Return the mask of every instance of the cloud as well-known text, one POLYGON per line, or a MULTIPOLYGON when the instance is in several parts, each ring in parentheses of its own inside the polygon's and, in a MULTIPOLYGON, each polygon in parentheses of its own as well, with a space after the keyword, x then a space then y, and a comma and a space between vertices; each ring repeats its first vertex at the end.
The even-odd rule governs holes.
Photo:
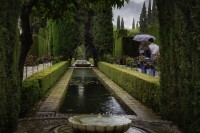
POLYGON ((137 3, 143 3, 145 1, 143 0, 129 0, 134 2, 137 3))
POLYGON ((116 25, 117 23, 117 16, 119 15, 121 19, 123 17, 125 28, 129 28, 130 30, 132 27, 132 22, 134 17, 135 23, 138 21, 139 21, 140 14, 142 9, 143 3, 145 1, 146 1, 146 4, 149 0, 130 0, 130 2, 129 3, 124 5, 125 6, 120 9, 118 9, 114 8, 113 11, 113 24, 116 25))

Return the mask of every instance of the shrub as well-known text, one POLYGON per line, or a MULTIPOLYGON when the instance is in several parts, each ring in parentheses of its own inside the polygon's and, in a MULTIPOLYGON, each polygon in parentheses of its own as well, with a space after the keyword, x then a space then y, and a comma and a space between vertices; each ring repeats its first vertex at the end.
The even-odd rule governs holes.
POLYGON ((51 88, 54 84, 59 78, 66 70, 69 65, 69 62, 63 61, 61 62, 56 64, 40 72, 34 74, 23 81, 21 93, 21 113, 20 111, 21 116, 22 116, 29 111, 34 104, 45 95, 49 88, 51 88))
POLYGON ((159 83, 159 79, 136 71, 131 70, 121 67, 111 64, 104 62, 99 62, 98 64, 98 68, 111 79, 125 90, 132 96, 140 101, 150 108, 157 112, 161 111, 160 110, 160 96, 161 92, 159 83), (121 76, 116 76, 116 75, 120 75, 121 76))
POLYGON ((25 114, 25 112, 28 112, 29 110, 34 104, 38 99, 40 94, 40 89, 41 91, 39 83, 37 79, 30 79, 28 80, 24 80, 23 84, 22 85, 21 96, 21 100, 20 104, 21 106, 20 115, 25 114))

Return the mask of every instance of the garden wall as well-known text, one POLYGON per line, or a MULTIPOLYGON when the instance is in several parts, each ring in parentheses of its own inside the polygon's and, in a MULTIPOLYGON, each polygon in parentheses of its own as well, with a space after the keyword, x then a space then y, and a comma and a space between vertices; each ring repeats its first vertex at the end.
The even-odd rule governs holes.
POLYGON ((49 89, 50 89, 61 76, 67 69, 70 64, 70 62, 64 61, 53 65, 53 66, 42 71, 34 74, 23 81, 21 93, 21 105, 20 103, 21 109, 21 113, 20 111, 21 116, 22 116, 29 111, 34 104, 45 95, 48 90, 49 89))
POLYGON ((118 37, 120 38, 116 38, 115 41, 114 52, 114 56, 124 56, 124 55, 128 56, 135 57, 139 55, 138 51, 139 43, 136 42, 132 40, 134 38, 132 37, 118 37))
POLYGON ((98 65, 99 70, 101 71, 106 75, 112 80, 120 86, 125 90, 132 96, 137 99, 150 108, 156 112, 159 112, 160 110, 160 94, 161 92, 159 83, 159 79, 136 71, 131 70, 118 66, 109 63, 103 62, 99 62, 98 65))

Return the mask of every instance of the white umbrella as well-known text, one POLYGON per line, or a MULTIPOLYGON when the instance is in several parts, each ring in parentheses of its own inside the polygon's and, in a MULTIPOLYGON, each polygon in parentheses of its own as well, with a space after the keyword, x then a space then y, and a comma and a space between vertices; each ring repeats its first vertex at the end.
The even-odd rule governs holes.
POLYGON ((139 42, 143 41, 147 41, 151 38, 153 38, 154 42, 156 39, 154 36, 146 34, 140 34, 135 36, 134 36, 133 40, 135 41, 139 41, 139 42))

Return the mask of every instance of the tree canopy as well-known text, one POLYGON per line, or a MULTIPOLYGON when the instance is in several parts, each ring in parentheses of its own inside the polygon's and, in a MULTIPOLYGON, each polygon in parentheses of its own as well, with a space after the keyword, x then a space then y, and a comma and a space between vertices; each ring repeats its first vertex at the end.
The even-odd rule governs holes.
POLYGON ((28 0, 24 1, 16 0, 2 0, 1 2, 0 11, 1 9, 0 15, 2 19, 0 21, 0 36, 1 42, 0 48, 2 52, 0 52, 2 58, 0 65, 1 79, 4 79, 3 81, 1 80, 0 93, 1 97, 0 104, 2 108, 0 108, 1 115, 0 122, 0 132, 13 132, 17 125, 17 120, 20 109, 19 110, 20 94, 20 88, 22 84, 23 72, 25 60, 27 56, 33 42, 32 38, 33 32, 32 27, 35 24, 30 24, 37 21, 30 21, 30 15, 33 14, 39 18, 47 18, 59 21, 66 17, 63 16, 69 16, 73 21, 74 17, 73 12, 80 8, 78 3, 83 2, 89 7, 91 4, 95 4, 99 2, 101 6, 99 7, 104 8, 114 6, 119 7, 123 6, 124 2, 128 2, 128 0, 84 0, 48 0, 50 1, 42 0, 28 0), (21 30, 22 32, 20 36, 21 45, 19 48, 21 47, 19 61, 18 59, 15 54, 16 47, 14 47, 18 33, 17 31, 19 15, 21 20, 21 30), (16 60, 13 59, 17 58, 16 60))

